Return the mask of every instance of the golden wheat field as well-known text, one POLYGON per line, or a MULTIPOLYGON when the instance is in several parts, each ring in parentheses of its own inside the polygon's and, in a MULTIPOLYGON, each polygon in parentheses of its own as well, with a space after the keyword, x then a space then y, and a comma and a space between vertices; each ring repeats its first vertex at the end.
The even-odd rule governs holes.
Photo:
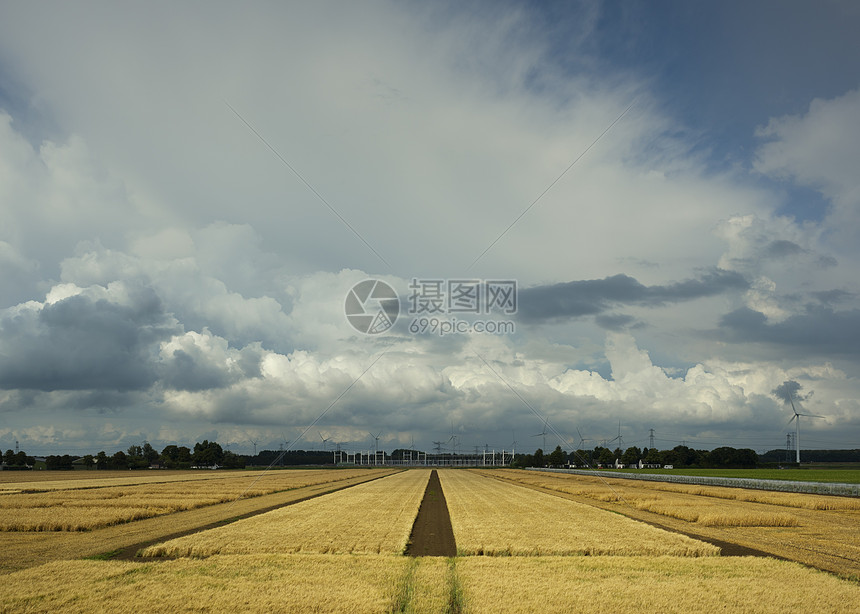
POLYGON ((720 554, 717 547, 676 533, 672 533, 585 505, 529 490, 469 471, 441 471, 440 477, 447 501, 459 553, 466 555, 649 555, 712 556, 720 554))
MULTIPOLYGON (((0 483, 0 493, 21 491, 26 492, 40 492, 52 490, 84 489, 105 486, 121 486, 170 482, 177 481, 187 482, 200 480, 219 479, 223 477, 220 473, 209 470, 190 471, 185 470, 132 471, 124 470, 100 470, 96 471, 35 471, 5 472, 0 483)), ((260 471, 237 471, 229 474, 234 477, 259 475, 260 471)))
POLYGON ((569 496, 577 501, 595 501, 597 505, 636 518, 656 522, 674 529, 742 545, 841 574, 860 577, 860 499, 806 494, 795 494, 716 487, 692 486, 576 475, 500 469, 478 472, 569 496))
MULTIPOLYGON (((656 528, 609 511, 499 479, 497 473, 448 469, 438 471, 458 547, 458 557, 410 557, 402 555, 430 474, 428 470, 407 470, 375 479, 262 514, 152 546, 142 553, 160 556, 130 560, 83 560, 72 556, 2 575, 0 612, 249 612, 485 613, 602 611, 634 614, 705 612, 780 614, 787 610, 847 614, 858 610, 860 583, 789 561, 760 557, 725 557, 712 545, 656 528)), ((799 527, 733 527, 737 530, 776 533, 799 527)), ((531 478, 531 473, 512 471, 505 476, 531 478)), ((822 511, 794 507, 808 514, 822 511)))
POLYGON ((314 499, 233 523, 227 526, 179 538, 145 549, 143 556, 209 556, 215 554, 251 554, 304 552, 327 553, 403 553, 430 474, 429 470, 412 470, 402 472, 327 496, 314 499))
POLYGON ((224 477, 211 471, 181 476, 144 475, 136 478, 116 477, 20 482, 14 484, 15 489, 0 489, 0 531, 83 531, 225 502, 345 479, 358 474, 356 470, 293 470, 270 472, 243 472, 224 477))

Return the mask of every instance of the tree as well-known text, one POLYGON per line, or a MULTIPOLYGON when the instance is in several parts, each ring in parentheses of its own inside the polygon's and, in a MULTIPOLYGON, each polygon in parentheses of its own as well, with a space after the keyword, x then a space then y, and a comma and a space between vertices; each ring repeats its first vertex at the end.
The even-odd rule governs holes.
POLYGON ((86 468, 92 468, 95 463, 95 459, 93 455, 89 454, 82 456, 83 462, 86 468))
POLYGON ((707 454, 707 464, 713 467, 742 468, 748 468, 757 466, 758 456, 752 449, 737 449, 729 447, 719 447, 707 454))
POLYGON ((555 467, 560 467, 565 464, 566 456, 562 450, 560 446, 557 446, 553 452, 549 455, 548 460, 550 466, 555 467))
POLYGON ((661 454, 657 448, 650 448, 644 458, 644 462, 648 464, 662 464, 661 454))
POLYGON ((626 465, 630 465, 638 463, 641 456, 641 450, 637 447, 630 447, 622 454, 621 459, 622 463, 626 465))
POLYGON ((533 455, 533 459, 532 466, 537 467, 546 467, 546 462, 544 458, 544 453, 542 449, 538 448, 533 455))
POLYGON ((117 451, 111 458, 110 464, 112 468, 117 469, 125 469, 129 467, 128 460, 127 456, 121 451, 117 451))
POLYGON ((158 459, 159 455, 157 451, 153 448, 149 442, 145 441, 141 449, 141 454, 146 461, 150 464, 158 459))
POLYGON ((72 463, 74 459, 71 455, 51 455, 46 458, 46 468, 50 470, 69 470, 73 469, 72 463))
POLYGON ((242 456, 236 454, 230 451, 225 451, 223 454, 222 463, 225 468, 244 468, 246 463, 245 462, 246 458, 242 456))
POLYGON ((605 466, 610 465, 614 463, 615 458, 612 452, 607 448, 601 448, 598 458, 598 463, 605 466))
POLYGON ((105 452, 106 451, 100 451, 96 456, 97 469, 108 469, 109 465, 109 460, 105 452))
POLYGON ((198 466, 212 466, 222 464, 223 456, 223 451, 220 445, 216 442, 211 442, 205 440, 195 444, 192 459, 193 463, 198 466))
POLYGON ((3 459, 6 465, 10 467, 15 464, 15 453, 11 449, 7 449, 4 455, 3 459))
POLYGON ((578 449, 573 455, 572 462, 577 465, 581 466, 591 464, 592 458, 592 453, 588 450, 578 449))

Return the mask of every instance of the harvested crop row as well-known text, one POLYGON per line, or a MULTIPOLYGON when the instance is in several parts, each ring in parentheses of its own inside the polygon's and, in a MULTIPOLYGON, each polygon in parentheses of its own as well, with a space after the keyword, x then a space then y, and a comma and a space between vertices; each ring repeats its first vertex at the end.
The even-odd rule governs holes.
POLYGON ((792 509, 760 503, 709 497, 655 488, 653 482, 644 483, 619 480, 602 480, 588 476, 556 474, 549 474, 503 470, 496 473, 514 481, 606 502, 622 501, 639 509, 705 526, 745 527, 792 527, 798 525, 798 520, 792 509))
POLYGON ((735 506, 705 501, 697 501, 693 502, 680 497, 665 497, 658 499, 642 499, 638 497, 624 498, 629 503, 640 509, 666 516, 705 526, 742 527, 793 527, 798 525, 798 520, 796 516, 786 513, 750 510, 746 507, 735 506))
MULTIPOLYGON (((132 472, 99 471, 77 472, 70 472, 60 479, 7 482, 4 474, 4 481, 0 486, 0 498, 9 492, 32 493, 45 493, 53 491, 80 490, 123 487, 131 487, 187 483, 186 488, 195 489, 201 483, 216 483, 226 481, 248 484, 258 480, 262 482, 293 482, 298 476, 319 475, 334 475, 350 470, 306 469, 296 470, 254 471, 243 471, 226 473, 213 471, 149 472, 144 471, 132 472), (83 473, 93 477, 79 477, 83 473)), ((52 476, 56 476, 59 472, 47 472, 52 476)))
MULTIPOLYGON (((113 471, 31 472, 18 472, 12 477, 4 475, 3 482, 0 486, 0 494, 11 492, 44 492, 58 490, 68 490, 98 488, 108 486, 128 486, 174 482, 193 482, 224 478, 223 473, 211 471, 184 471, 113 471)), ((259 471, 247 471, 239 473, 230 473, 234 477, 260 476, 259 471)))
POLYGON ((80 489, 0 495, 0 531, 83 531, 181 511, 313 485, 334 482, 365 474, 366 470, 337 470, 339 471, 316 470, 272 472, 268 474, 253 472, 194 481, 174 481, 163 483, 95 487, 80 489))
POLYGON ((609 500, 613 496, 609 488, 623 489, 625 493, 639 490, 647 492, 658 491, 755 503, 792 508, 816 510, 860 510, 860 499, 847 497, 782 492, 713 486, 694 485, 665 482, 649 482, 645 483, 616 478, 610 473, 600 477, 555 473, 527 472, 507 470, 499 470, 507 477, 532 484, 541 485, 548 478, 555 484, 565 481, 575 485, 576 493, 572 490, 567 492, 592 497, 599 500, 609 500))
POLYGON ((492 612, 501 614, 519 612, 586 612, 595 611, 621 613, 659 612, 663 613, 718 612, 729 614, 774 614, 792 611, 843 614, 854 613, 860 600, 860 585, 790 562, 750 557, 692 559, 676 557, 521 557, 509 559, 471 557, 457 560, 457 573, 463 587, 463 612, 492 612))
POLYGON ((607 502, 594 504, 605 509, 610 508, 634 517, 645 518, 651 516, 646 507, 657 505, 658 500, 667 506, 662 510, 664 519, 653 518, 683 532, 691 528, 697 534, 763 551, 837 573, 860 577, 860 535, 856 529, 860 524, 860 512, 849 510, 819 510, 771 506, 759 503, 727 502, 699 496, 664 492, 647 488, 654 482, 636 482, 634 489, 628 480, 607 480, 608 484, 601 483, 594 477, 569 475, 559 476, 537 472, 510 470, 494 470, 485 473, 521 483, 543 487, 575 497, 582 496, 607 502), (783 523, 797 526, 761 527, 768 519, 775 526, 784 513, 796 520, 783 523), (731 504, 739 513, 729 518, 720 514, 724 504, 731 504), (675 520, 672 515, 681 516, 690 513, 689 519, 675 520), (761 511, 767 511, 767 519, 755 516, 761 511), (683 510, 683 504, 692 503, 694 507, 683 510), (588 490, 592 493, 590 497, 581 494, 582 490, 588 490), (690 509, 698 509, 699 513, 692 515, 690 509), (745 517, 751 519, 749 523, 742 522, 745 517))
POLYGON ((413 559, 391 555, 217 555, 205 560, 189 559, 142 563, 110 561, 60 561, 5 575, 0 611, 89 613, 94 611, 245 612, 450 612, 578 612, 599 611, 637 614, 643 612, 724 612, 728 614, 780 614, 787 611, 845 613, 855 612, 860 592, 858 584, 788 562, 762 558, 596 557, 465 557, 450 561, 436 557, 413 559))
POLYGON ((629 555, 716 556, 721 551, 717 547, 685 536, 669 532, 599 509, 520 487, 469 471, 443 470, 438 473, 448 505, 459 553, 463 555, 629 555))
POLYGON ((144 549, 142 556, 210 556, 216 554, 248 554, 305 552, 326 553, 384 553, 401 554, 404 550, 430 474, 429 470, 409 470, 331 494, 266 513, 222 527, 175 539, 144 549))
MULTIPOLYGON (((650 482, 647 488, 654 490, 745 502, 758 503, 793 508, 815 510, 860 510, 860 499, 846 497, 812 494, 771 491, 737 487, 709 486, 663 482, 650 482)), ((611 480, 613 484, 629 487, 631 480, 611 480)), ((596 477, 591 479, 600 480, 596 477)))
POLYGON ((213 557, 204 561, 188 559, 150 563, 110 561, 59 561, 4 576, 4 587, 0 600, 0 612, 62 612, 66 613, 117 612, 387 612, 394 611, 402 578, 411 560, 400 556, 244 555, 213 557))

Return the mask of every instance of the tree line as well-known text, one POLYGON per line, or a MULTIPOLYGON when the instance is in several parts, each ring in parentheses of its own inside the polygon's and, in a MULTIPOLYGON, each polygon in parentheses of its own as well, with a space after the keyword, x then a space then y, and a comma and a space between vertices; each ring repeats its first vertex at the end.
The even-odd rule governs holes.
MULTIPOLYGON (((64 455, 52 455, 45 457, 46 470, 73 470, 77 463, 87 469, 113 470, 140 469, 155 467, 170 469, 187 469, 198 467, 243 468, 247 466, 284 466, 333 464, 332 452, 295 450, 286 451, 264 450, 253 456, 235 454, 213 441, 204 440, 195 444, 193 448, 171 444, 166 446, 159 452, 148 442, 131 446, 125 451, 118 451, 109 456, 105 451, 81 456, 64 455)), ((4 469, 30 469, 35 465, 36 459, 22 451, 16 453, 8 449, 3 456, 4 469)))
POLYGON ((669 450, 629 447, 625 450, 618 448, 614 449, 598 446, 591 450, 582 449, 567 453, 559 446, 552 452, 546 455, 540 447, 534 454, 518 455, 514 462, 515 467, 546 467, 581 466, 579 467, 614 466, 617 460, 625 466, 636 465, 641 461, 644 465, 696 468, 755 468, 759 462, 759 455, 753 449, 738 449, 730 447, 720 447, 713 450, 697 450, 683 445, 679 445, 669 450))
MULTIPOLYGON (((189 469, 193 467, 205 467, 244 468, 248 458, 223 449, 217 442, 205 440, 194 444, 194 449, 184 446, 166 445, 160 453, 149 443, 144 441, 142 445, 132 445, 125 452, 118 451, 109 456, 105 451, 81 456, 63 455, 50 455, 45 458, 46 470, 72 470, 78 461, 87 469, 113 470, 126 469, 141 469, 155 467, 174 469, 189 469)), ((3 457, 5 469, 29 469, 35 465, 36 459, 22 451, 16 454, 11 450, 7 450, 3 457)))

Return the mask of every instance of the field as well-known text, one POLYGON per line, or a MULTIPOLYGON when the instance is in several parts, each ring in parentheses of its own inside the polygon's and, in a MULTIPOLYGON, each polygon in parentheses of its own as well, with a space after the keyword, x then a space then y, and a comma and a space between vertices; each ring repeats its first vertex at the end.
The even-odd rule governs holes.
POLYGON ((721 542, 729 543, 797 561, 836 573, 860 577, 860 500, 855 498, 773 492, 735 488, 700 486, 625 480, 605 475, 597 477, 500 469, 483 473, 499 478, 594 505, 674 530, 721 542))
POLYGON ((316 498, 222 527, 169 541, 146 549, 142 556, 186 556, 203 557, 215 554, 250 554, 306 552, 321 553, 403 553, 429 476, 429 470, 414 470, 393 475, 385 479, 362 484, 326 497, 316 498), (353 510, 367 510, 358 514, 353 510))
MULTIPOLYGON (((270 494, 317 484, 323 484, 358 475, 355 471, 310 470, 306 471, 249 472, 213 477, 213 472, 176 474, 164 476, 149 474, 131 477, 125 472, 119 477, 90 477, 76 479, 74 471, 67 480, 20 481, 0 487, 0 531, 83 531, 206 506, 270 494)), ((85 472, 90 476, 96 472, 85 472)))
MULTIPOLYGON (((2 550, 24 557, 15 538, 67 539, 104 535, 103 555, 87 561, 82 553, 60 549, 51 561, 30 564, 3 574, 0 612, 180 611, 451 612, 559 612, 600 610, 610 612, 781 612, 788 610, 854 613, 860 600, 860 583, 790 561, 760 556, 727 556, 730 549, 653 525, 654 517, 698 531, 741 531, 766 547, 775 536, 809 529, 807 522, 818 515, 848 515, 856 534, 858 512, 845 502, 839 509, 809 504, 776 505, 797 520, 796 526, 710 526, 695 520, 683 520, 629 504, 638 495, 603 484, 603 493, 581 476, 550 476, 510 470, 481 471, 440 469, 438 483, 427 470, 365 471, 334 483, 315 485, 82 532, 8 532, 0 534, 2 550), (315 490, 317 495, 244 519, 207 529, 140 548, 142 556, 114 560, 112 532, 178 518, 315 490), (419 512, 419 506, 450 512, 450 524, 431 524, 453 532, 457 556, 408 556, 418 523, 432 522, 419 512), (526 482, 538 477, 548 480, 542 485, 526 482)), ((775 506, 739 498, 654 490, 651 498, 690 497, 701 505, 775 506)), ((822 548, 838 551, 846 535, 823 521, 808 531, 817 534, 822 548)), ((843 559, 856 566, 860 557, 850 549, 843 559)))
POLYGON ((826 469, 806 468, 802 469, 791 468, 787 469, 628 469, 611 469, 601 470, 601 472, 636 473, 678 475, 710 477, 719 477, 776 480, 856 484, 860 484, 860 469, 826 469))
POLYGON ((468 471, 442 471, 442 486, 446 495, 459 555, 633 555, 715 556, 719 554, 719 548, 675 533, 670 533, 619 515, 610 514, 590 506, 527 490, 510 483, 502 483, 468 471))

